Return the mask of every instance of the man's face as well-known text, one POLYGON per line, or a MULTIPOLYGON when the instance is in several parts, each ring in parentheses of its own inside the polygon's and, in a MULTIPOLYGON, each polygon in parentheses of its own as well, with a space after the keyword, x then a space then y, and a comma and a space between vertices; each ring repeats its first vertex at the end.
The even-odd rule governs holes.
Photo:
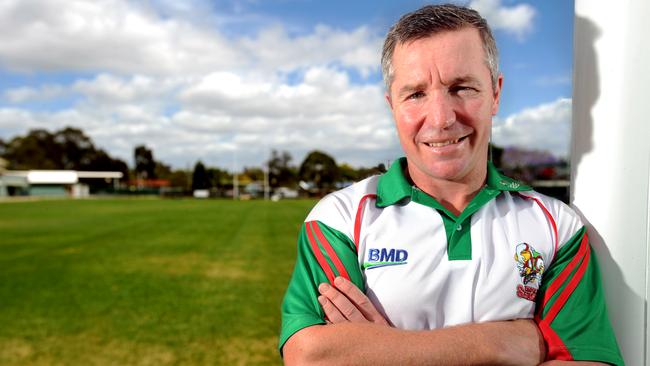
POLYGON ((477 168, 482 172, 487 162, 487 150, 492 118, 497 112, 502 79, 500 75, 496 91, 492 85, 490 73, 485 61, 485 55, 478 30, 470 27, 461 30, 444 32, 422 39, 396 46, 392 57, 393 71, 393 81, 387 98, 395 120, 400 141, 407 158, 411 178, 416 182, 431 179, 459 182, 468 182, 477 168))

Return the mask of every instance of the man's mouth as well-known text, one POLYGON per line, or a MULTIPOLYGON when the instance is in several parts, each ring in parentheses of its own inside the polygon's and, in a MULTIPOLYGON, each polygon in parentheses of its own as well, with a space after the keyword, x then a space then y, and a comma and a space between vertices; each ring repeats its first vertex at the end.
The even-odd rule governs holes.
POLYGON ((464 136, 456 139, 439 142, 424 142, 427 146, 436 148, 437 147, 444 147, 449 145, 456 144, 468 137, 469 136, 464 136))

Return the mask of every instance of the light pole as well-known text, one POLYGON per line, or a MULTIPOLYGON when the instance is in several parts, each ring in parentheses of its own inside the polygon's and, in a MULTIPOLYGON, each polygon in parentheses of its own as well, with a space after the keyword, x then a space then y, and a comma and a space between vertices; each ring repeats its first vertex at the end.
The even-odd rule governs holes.
POLYGON ((233 200, 237 200, 239 197, 238 177, 237 170, 237 151, 236 147, 233 151, 233 200))

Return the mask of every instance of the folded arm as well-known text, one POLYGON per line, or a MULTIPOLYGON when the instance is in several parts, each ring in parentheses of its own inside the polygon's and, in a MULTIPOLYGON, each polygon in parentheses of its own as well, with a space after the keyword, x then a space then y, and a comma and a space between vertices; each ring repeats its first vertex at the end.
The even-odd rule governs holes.
POLYGON ((538 365, 543 359, 543 345, 539 343, 541 336, 533 322, 521 320, 466 325, 429 331, 406 331, 371 323, 343 323, 308 327, 293 335, 284 346, 285 365, 317 365, 348 364, 377 366, 402 364, 417 365, 538 365))
POLYGON ((322 365, 341 364, 368 365, 372 366, 401 364, 416 365, 538 365, 544 358, 544 346, 542 336, 532 320, 521 320, 472 324, 427 331, 408 331, 390 327, 363 293, 348 281, 336 279, 335 286, 319 286, 320 295, 319 300, 331 324, 313 326, 302 329, 289 338, 283 348, 285 365, 322 365))
MULTIPOLYGON (((307 327, 290 337, 284 347, 284 360, 286 365, 316 365, 345 364, 378 366, 399 364, 418 365, 538 365, 545 358, 545 347, 543 337, 533 320, 518 320, 470 324, 427 331, 409 331, 392 328, 365 295, 349 281, 339 277, 332 286, 323 283, 319 287, 320 295, 318 299, 330 324, 307 327)), ((540 366, 572 366, 606 365, 598 362, 570 361, 548 361, 540 366)))

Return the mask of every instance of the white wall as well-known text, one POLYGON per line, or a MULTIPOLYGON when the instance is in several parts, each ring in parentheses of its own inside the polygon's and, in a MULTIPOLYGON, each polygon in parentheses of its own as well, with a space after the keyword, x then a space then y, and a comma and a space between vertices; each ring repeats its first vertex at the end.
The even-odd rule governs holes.
POLYGON ((647 326, 648 322, 647 301, 650 288, 648 279, 650 234, 650 79, 650 36, 650 1, 646 0, 575 0, 574 73, 572 170, 572 202, 591 224, 589 233, 600 264, 612 322, 627 365, 649 365, 647 326))

